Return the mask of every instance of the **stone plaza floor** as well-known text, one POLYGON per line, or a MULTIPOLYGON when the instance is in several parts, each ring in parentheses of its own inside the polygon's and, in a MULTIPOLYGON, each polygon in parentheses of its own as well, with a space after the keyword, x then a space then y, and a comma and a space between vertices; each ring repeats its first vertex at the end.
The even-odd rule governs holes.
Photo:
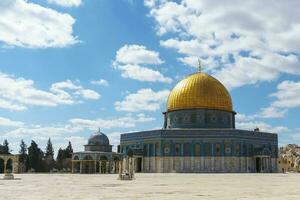
MULTIPOLYGON (((131 181, 123 181, 117 180, 117 174, 97 175, 61 174, 16 174, 15 178, 21 178, 21 180, 0 180, 0 200, 64 200, 75 199, 79 200, 116 199, 165 199, 180 200, 199 199, 203 200, 208 199, 229 199, 227 200, 242 199, 256 200, 259 199, 276 199, 281 200, 296 199, 300 199, 300 174, 293 174, 288 174, 136 174, 136 179, 131 181)), ((4 175, 0 174, 1 178, 4 175)))

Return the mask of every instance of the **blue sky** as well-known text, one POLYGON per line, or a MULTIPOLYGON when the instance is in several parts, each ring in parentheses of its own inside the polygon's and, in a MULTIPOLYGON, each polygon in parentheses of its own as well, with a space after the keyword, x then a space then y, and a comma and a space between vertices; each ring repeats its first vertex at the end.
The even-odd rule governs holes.
POLYGON ((300 105, 300 62, 299 58, 300 46, 300 15, 296 8, 300 6, 297 1, 267 3, 258 0, 248 4, 240 0, 231 1, 209 0, 160 1, 150 0, 141 1, 135 0, 102 1, 90 0, 3 0, 0 4, 0 142, 7 138, 14 152, 18 151, 19 142, 22 138, 29 144, 31 139, 36 140, 43 149, 47 140, 50 136, 56 149, 67 145, 68 140, 72 141, 75 150, 81 150, 91 133, 99 127, 107 134, 114 145, 118 144, 120 133, 125 132, 161 128, 163 123, 162 114, 169 91, 184 76, 197 71, 197 59, 200 58, 204 67, 204 71, 218 78, 230 91, 237 114, 237 127, 251 130, 257 127, 264 131, 279 133, 279 144, 300 143, 299 109, 300 105))

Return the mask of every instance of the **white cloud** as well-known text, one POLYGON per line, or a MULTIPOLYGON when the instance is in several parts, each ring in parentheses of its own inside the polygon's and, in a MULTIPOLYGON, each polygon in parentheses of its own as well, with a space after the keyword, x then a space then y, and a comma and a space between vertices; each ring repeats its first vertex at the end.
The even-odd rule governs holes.
MULTIPOLYGON (((10 119, 0 118, 0 126, 8 126, 17 127, 13 130, 10 130, 5 132, 4 134, 0 135, 0 139, 7 139, 16 143, 13 147, 12 149, 16 152, 19 148, 19 144, 15 141, 22 139, 25 141, 35 140, 41 147, 45 146, 48 139, 50 137, 57 151, 61 147, 65 148, 67 141, 71 141, 72 144, 75 151, 81 150, 83 149, 83 145, 87 143, 87 138, 82 136, 82 133, 85 133, 88 138, 93 132, 99 128, 107 130, 107 129, 118 128, 131 128, 136 127, 137 124, 146 123, 156 120, 152 117, 146 116, 142 113, 134 115, 127 115, 122 117, 107 119, 97 118, 99 119, 80 119, 82 118, 71 119, 64 125, 59 124, 41 125, 29 125, 22 122, 9 120, 10 119)), ((111 143, 115 145, 119 143, 118 137, 116 132, 112 133, 107 133, 105 132, 110 139, 111 139, 111 143)))
POLYGON ((163 63, 163 62, 159 57, 159 53, 154 51, 148 50, 147 50, 145 46, 137 45, 125 45, 119 49, 116 54, 116 60, 118 63, 127 64, 154 64, 158 65, 163 63))
POLYGON ((116 58, 113 64, 114 67, 122 72, 122 77, 141 81, 152 82, 156 82, 171 83, 172 79, 164 76, 161 72, 157 71, 145 66, 146 65, 159 65, 164 62, 159 58, 159 53, 154 51, 147 50, 146 46, 134 45, 125 45, 119 49, 116 54, 116 58))
POLYGON ((5 109, 11 110, 14 111, 22 111, 27 109, 28 108, 22 105, 15 104, 6 100, 0 98, 0 108, 5 109))
POLYGON ((91 130, 95 130, 99 128, 103 129, 120 128, 128 128, 135 127, 137 122, 138 123, 142 123, 149 122, 154 120, 155 119, 151 117, 147 117, 143 115, 137 115, 136 117, 128 116, 112 119, 101 119, 101 118, 93 120, 87 119, 83 119, 77 118, 69 120, 70 124, 72 124, 72 126, 76 126, 84 128, 87 128, 91 130))
POLYGON ((279 83, 277 87, 277 92, 274 93, 269 96, 276 98, 270 105, 269 107, 263 108, 260 114, 262 117, 269 118, 283 117, 288 110, 288 109, 300 107, 300 82, 290 81, 284 81, 280 83, 279 83))
POLYGON ((288 131, 289 129, 287 127, 283 126, 276 126, 274 127, 269 124, 268 124, 264 122, 257 121, 254 121, 250 122, 237 122, 236 124, 236 128, 246 130, 254 130, 255 128, 259 128, 259 130, 264 132, 279 133, 284 133, 288 131))
POLYGON ((10 131, 8 131, 5 135, 6 137, 17 138, 27 138, 25 137, 34 138, 40 138, 38 139, 44 138, 55 137, 59 137, 65 134, 70 133, 75 133, 83 130, 83 128, 78 126, 64 125, 66 126, 41 126, 37 125, 39 126, 30 126, 18 128, 14 130, 10 131))
POLYGON ((71 99, 66 94, 65 96, 58 94, 57 95, 46 91, 40 90, 34 87, 34 83, 32 80, 28 80, 23 78, 15 78, 6 74, 0 73, 0 98, 7 102, 9 106, 5 106, 9 109, 16 110, 24 110, 26 107, 26 105, 52 106, 60 104, 71 104, 75 102, 71 99))
POLYGON ((272 102, 273 106, 280 108, 291 108, 300 107, 300 80, 299 82, 289 81, 284 81, 279 84, 278 83, 277 90, 279 90, 275 93, 271 94, 271 96, 276 98, 276 99, 273 103, 272 102))
POLYGON ((68 14, 59 12, 49 8, 46 8, 34 3, 30 3, 26 0, 1 0, 0 5, 0 40, 9 46, 14 46, 30 48, 65 47, 74 44, 78 42, 77 38, 73 34, 73 25, 76 21, 68 14))
POLYGON ((62 82, 53 83, 51 86, 50 91, 46 91, 38 89, 34 86, 34 81, 29 79, 20 78, 16 78, 12 76, 6 74, 0 73, 0 108, 18 111, 25 110, 29 106, 35 105, 36 106, 47 106, 68 105, 78 103, 77 99, 80 97, 87 99, 99 99, 101 95, 96 92, 88 89, 84 89, 81 85, 76 85, 71 81, 69 80, 62 82), (69 90, 74 93, 66 91, 69 90))
POLYGON ((95 80, 91 81, 92 84, 104 86, 109 86, 109 84, 107 80, 103 79, 98 79, 100 80, 95 80))
POLYGON ((119 111, 137 112, 144 111, 155 111, 159 110, 162 103, 165 103, 170 92, 169 90, 164 90, 158 91, 156 92, 149 88, 145 88, 147 89, 141 89, 139 90, 135 93, 128 94, 123 101, 119 101, 115 102, 115 109, 119 111))
POLYGON ((263 118, 279 118, 284 117, 288 110, 287 109, 283 109, 274 107, 268 107, 266 108, 262 108, 260 114, 259 112, 258 117, 263 118))
POLYGON ((293 139, 299 141, 300 141, 300 133, 297 133, 293 134, 293 139))
MULTIPOLYGON (((70 137, 65 137, 64 140, 65 140, 65 144, 64 145, 66 145, 68 141, 70 141, 72 145, 72 147, 74 152, 78 151, 82 151, 84 147, 84 145, 86 145, 88 141, 88 139, 84 137, 80 136, 68 136, 70 137)), ((63 146, 63 144, 59 145, 57 149, 58 149, 63 146)))
POLYGON ((46 0, 50 3, 56 4, 60 6, 67 7, 78 7, 82 4, 82 0, 46 0))
POLYGON ((200 1, 196 0, 183 0, 178 3, 171 1, 164 1, 146 0, 145 4, 150 10, 150 16, 154 18, 157 23, 157 31, 158 35, 164 35, 165 39, 161 41, 161 45, 167 48, 172 48, 182 55, 179 60, 185 64, 197 67, 196 60, 200 57, 203 62, 205 70, 211 72, 229 88, 238 87, 249 84, 255 84, 261 81, 272 81, 279 77, 282 73, 296 75, 300 75, 300 65, 299 56, 300 48, 299 44, 300 34, 300 14, 297 9, 300 5, 299 1, 289 1, 289 3, 282 1, 265 1, 255 0, 247 2, 240 0, 204 0, 200 1))
POLYGON ((17 127, 21 127, 25 124, 23 122, 19 121, 14 121, 10 119, 6 118, 0 117, 0 127, 3 126, 17 127))
POLYGON ((126 64, 128 65, 124 65, 118 66, 118 69, 122 70, 122 77, 142 81, 152 82, 156 82, 171 83, 172 81, 172 79, 161 74, 159 71, 153 70, 149 68, 136 65, 126 64))
POLYGON ((53 92, 58 94, 63 98, 72 98, 72 96, 65 90, 69 90, 73 91, 73 94, 78 95, 86 99, 99 99, 101 95, 95 91, 88 89, 84 89, 82 86, 78 85, 70 80, 66 80, 66 81, 59 82, 52 84, 51 88, 49 89, 53 92))
POLYGON ((252 130, 252 132, 255 128, 259 128, 259 130, 264 132, 279 133, 285 133, 289 131, 288 127, 282 126, 273 126, 262 121, 259 121, 255 120, 255 116, 249 116, 242 114, 237 114, 236 117, 236 128, 239 129, 248 130, 252 130))
POLYGON ((81 95, 83 98, 88 99, 92 99, 96 100, 100 98, 100 94, 95 91, 88 89, 82 89, 77 92, 77 93, 81 95))

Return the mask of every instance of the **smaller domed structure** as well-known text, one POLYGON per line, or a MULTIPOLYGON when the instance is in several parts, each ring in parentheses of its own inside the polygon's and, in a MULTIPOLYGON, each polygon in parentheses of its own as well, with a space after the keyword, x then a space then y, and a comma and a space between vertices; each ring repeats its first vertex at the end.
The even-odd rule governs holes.
POLYGON ((88 144, 91 145, 109 145, 109 140, 107 136, 99 130, 99 131, 92 135, 90 137, 88 141, 88 144))
POLYGON ((110 145, 108 137, 103 133, 99 130, 92 135, 90 137, 88 140, 88 144, 83 147, 85 147, 85 151, 96 151, 111 152, 112 150, 112 145, 110 145))
POLYGON ((117 173, 119 170, 119 166, 121 162, 122 164, 123 154, 121 153, 112 151, 112 146, 109 141, 108 137, 103 133, 99 130, 94 133, 89 137, 88 142, 84 147, 84 151, 76 152, 72 154, 72 173, 103 173, 101 174, 110 173, 117 173))

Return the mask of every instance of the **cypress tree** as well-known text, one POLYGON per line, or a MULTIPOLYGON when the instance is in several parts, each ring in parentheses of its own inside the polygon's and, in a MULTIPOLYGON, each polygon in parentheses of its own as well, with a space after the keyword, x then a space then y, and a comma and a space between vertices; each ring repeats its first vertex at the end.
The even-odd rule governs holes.
POLYGON ((32 140, 31 143, 30 147, 28 149, 28 164, 30 169, 34 169, 36 171, 34 172, 39 172, 43 171, 42 166, 43 152, 38 146, 35 141, 32 140))
POLYGON ((22 163, 24 168, 22 168, 23 172, 27 171, 28 167, 28 163, 27 156, 28 158, 27 151, 27 146, 24 141, 23 138, 20 143, 20 147, 19 154, 20 154, 19 158, 20 163, 22 163))
POLYGON ((54 158, 54 151, 52 143, 50 138, 49 138, 47 143, 45 156, 48 160, 49 159, 53 160, 54 158))
POLYGON ((20 143, 20 147, 19 154, 22 155, 27 155, 27 146, 24 141, 23 138, 20 143))
POLYGON ((27 146, 24 141, 23 138, 20 143, 20 148, 19 152, 20 156, 20 161, 21 163, 25 163, 25 162, 27 158, 27 146))
POLYGON ((65 151, 66 151, 66 155, 65 158, 72 158, 73 149, 72 146, 71 142, 69 141, 68 145, 65 151))
POLYGON ((6 154, 10 154, 9 144, 7 140, 5 138, 3 145, 3 153, 6 154))

